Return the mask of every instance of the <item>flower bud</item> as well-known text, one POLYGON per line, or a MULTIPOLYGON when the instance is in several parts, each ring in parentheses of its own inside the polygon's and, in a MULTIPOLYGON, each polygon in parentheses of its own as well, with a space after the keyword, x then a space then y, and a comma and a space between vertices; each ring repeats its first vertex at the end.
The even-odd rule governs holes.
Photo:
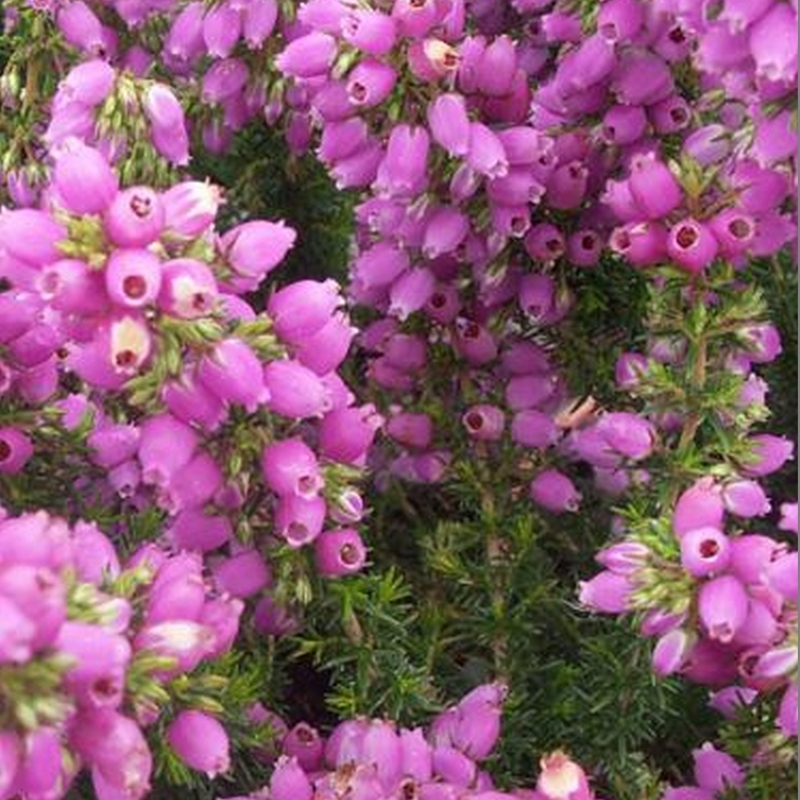
POLYGON ((308 498, 316 496, 325 484, 316 457, 312 450, 299 438, 292 438, 272 443, 263 450, 261 457, 261 468, 264 479, 271 489, 281 496, 292 494, 308 498))
POLYGON ((529 490, 530 496, 537 504, 554 513, 561 513, 565 511, 573 512, 578 510, 581 496, 570 479, 555 469, 549 469, 540 473, 532 480, 529 490))
POLYGON ((537 781, 536 789, 545 796, 546 800, 591 800, 592 793, 589 787, 587 778, 581 767, 560 750, 542 758, 540 763, 542 770, 537 781))
POLYGON ((653 651, 652 660, 653 671, 660 677, 665 677, 679 672, 687 661, 696 641, 696 637, 682 628, 678 627, 661 635, 653 651))
POLYGON ((167 729, 166 738, 173 751, 190 767, 204 773, 211 778, 228 771, 230 766, 229 743, 228 737, 222 725, 213 717, 200 711, 192 710, 180 711, 167 729))
POLYGON ((58 196, 68 210, 75 214, 95 214, 103 212, 113 200, 118 190, 118 179, 105 157, 97 150, 74 138, 70 138, 64 141, 57 149, 52 181, 58 196))
POLYGON ((609 571, 603 571, 590 580, 579 582, 579 601, 585 606, 596 612, 612 614, 621 614, 629 609, 629 602, 633 587, 627 576, 609 571))
POLYGON ((219 188, 211 184, 197 181, 186 181, 174 185, 160 196, 165 215, 165 228, 172 233, 189 238, 198 236, 208 229, 213 223, 222 200, 219 188))
POLYGON ((731 641, 745 621, 748 610, 748 598, 744 587, 738 579, 731 575, 724 575, 712 579, 701 586, 699 594, 699 610, 700 618, 710 638, 724 644, 731 641))
POLYGON ((282 743, 283 752, 288 756, 295 758, 302 769, 308 771, 314 771, 320 769, 324 748, 324 743, 317 730, 306 723, 300 722, 285 734, 282 743))
POLYGON ((319 31, 314 31, 291 41, 277 57, 276 62, 277 68, 286 75, 297 78, 310 78, 325 74, 333 63, 337 50, 337 43, 334 37, 319 31))
POLYGON ((314 792, 312 785, 296 758, 283 755, 276 761, 275 768, 270 780, 269 788, 271 800, 310 800, 314 792))
POLYGON ((272 412, 294 419, 302 419, 312 417, 322 417, 332 406, 329 390, 316 373, 294 360, 277 360, 269 363, 264 369, 264 383, 270 396, 267 406, 272 412))

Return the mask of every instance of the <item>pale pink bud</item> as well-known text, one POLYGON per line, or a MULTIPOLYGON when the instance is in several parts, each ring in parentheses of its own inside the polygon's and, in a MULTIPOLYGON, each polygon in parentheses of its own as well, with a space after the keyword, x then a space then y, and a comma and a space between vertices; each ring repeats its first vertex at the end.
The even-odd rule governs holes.
POLYGON ((653 651, 652 660, 653 671, 660 677, 665 677, 679 672, 687 661, 696 641, 696 637, 682 628, 678 627, 661 635, 653 651))
POLYGON ((540 763, 542 770, 537 781, 536 789, 544 795, 547 800, 591 800, 592 793, 589 787, 587 778, 582 768, 564 753, 559 750, 543 757, 540 763))
POLYGON ((189 238, 193 238, 200 235, 213 223, 222 200, 219 188, 211 184, 197 181, 186 181, 174 185, 160 196, 165 214, 165 228, 171 232, 189 238))
POLYGON ((97 150, 74 138, 69 138, 59 145, 55 154, 55 164, 53 174, 53 182, 59 199, 70 212, 77 214, 95 214, 103 212, 113 200, 118 191, 118 179, 105 157, 97 150))

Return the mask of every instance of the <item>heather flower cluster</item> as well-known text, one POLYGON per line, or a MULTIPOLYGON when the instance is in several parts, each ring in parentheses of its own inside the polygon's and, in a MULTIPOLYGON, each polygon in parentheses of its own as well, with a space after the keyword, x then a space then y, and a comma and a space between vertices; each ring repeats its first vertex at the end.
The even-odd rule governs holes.
MULTIPOLYGON (((62 798, 84 768, 101 800, 142 799, 156 783, 231 776, 245 750, 272 776, 248 799, 592 800, 594 779, 560 749, 542 758, 535 789, 501 790, 483 766, 498 744, 501 711, 520 656, 505 632, 522 533, 566 543, 578 512, 612 522, 611 536, 595 558, 604 570, 577 586, 583 611, 631 617, 651 648, 654 674, 707 686, 721 720, 720 741, 693 742, 694 785, 665 789, 661 778, 647 797, 680 800, 746 797, 766 774, 783 775, 797 741, 797 503, 772 487, 796 449, 786 430, 771 429, 769 373, 785 349, 755 267, 784 269, 796 240, 797 3, 793 0, 602 0, 588 4, 554 0, 285 0, 5 2, 0 67, 0 508, 0 800, 62 798), (402 565, 433 562, 494 619, 472 639, 447 624, 444 586, 421 598, 414 619, 438 628, 419 673, 451 661, 476 688, 423 729, 401 727, 401 703, 394 721, 357 715, 359 690, 376 678, 367 657, 397 644, 373 638, 368 620, 389 618, 360 581, 367 566, 383 569, 387 541, 402 565), (279 268, 306 232, 226 206, 225 190, 196 174, 207 152, 223 160, 265 127, 283 134, 292 159, 314 158, 353 203, 346 282, 325 272, 287 283, 279 268), (268 691, 250 704, 258 678, 229 681, 248 696, 246 715, 212 698, 233 653, 264 661, 275 685, 294 669, 281 648, 291 641, 325 678, 350 667, 360 686, 328 703, 345 718, 326 737, 311 720, 287 725, 268 691), (588 346, 600 355, 596 375, 575 377, 580 333, 605 306, 586 286, 616 270, 642 288, 637 320, 588 346), (474 515, 466 529, 442 518, 450 552, 441 553, 438 527, 424 543, 403 541, 415 491, 435 504, 453 486, 463 497, 445 513, 474 515), (344 653, 303 633, 341 605, 344 653), (480 551, 482 578, 457 568, 480 551), (755 710, 746 748, 734 731, 755 710), (601 372, 606 348, 613 351, 613 376, 601 372), (479 542, 455 541, 477 527, 479 542)), ((452 687, 435 686, 437 703, 452 687)))
MULTIPOLYGON (((70 527, 64 520, 40 511, 15 517, 5 515, 0 523, 0 604, 2 608, 2 646, 0 650, 0 693, 3 710, 0 744, 0 797, 64 797, 81 767, 90 770, 97 797, 142 798, 149 792, 153 763, 146 732, 162 718, 166 704, 175 701, 170 692, 170 681, 227 652, 236 636, 243 605, 204 573, 200 556, 146 545, 121 564, 113 543, 93 523, 79 522, 70 527)), ((214 717, 205 717, 224 743, 214 762, 187 762, 191 767, 211 774, 228 770, 227 737, 214 717)), ((183 715, 200 712, 181 711, 168 730, 172 731, 183 715)))
POLYGON ((479 763, 490 756, 499 736, 501 711, 507 688, 501 684, 480 685, 433 720, 428 730, 398 728, 390 721, 361 718, 341 722, 326 739, 304 722, 286 733, 269 785, 252 797, 268 800, 310 800, 314 798, 329 800, 350 795, 368 800, 390 797, 430 800, 453 800, 458 797, 473 800, 594 800, 595 795, 582 768, 561 751, 542 757, 542 770, 535 789, 520 789, 510 793, 495 789, 491 776, 479 768, 479 763))

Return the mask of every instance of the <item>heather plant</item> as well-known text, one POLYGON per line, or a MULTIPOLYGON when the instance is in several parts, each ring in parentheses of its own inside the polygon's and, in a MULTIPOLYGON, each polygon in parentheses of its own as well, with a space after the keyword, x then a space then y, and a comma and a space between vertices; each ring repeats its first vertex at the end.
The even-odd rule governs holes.
POLYGON ((796 3, 783 2, 376 0, 23 3, 3 5, 0 242, 0 601, 0 799, 195 797, 606 800, 775 799, 796 793, 797 685, 797 505, 791 478, 796 434, 796 316, 786 299, 796 288, 796 3))

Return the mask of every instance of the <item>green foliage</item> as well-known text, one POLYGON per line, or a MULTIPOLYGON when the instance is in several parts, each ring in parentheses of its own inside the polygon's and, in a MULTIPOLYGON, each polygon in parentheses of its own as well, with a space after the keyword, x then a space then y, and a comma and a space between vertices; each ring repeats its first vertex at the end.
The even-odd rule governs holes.
POLYGON ((239 133, 229 151, 221 158, 204 152, 197 155, 191 166, 199 179, 208 178, 225 187, 226 204, 221 212, 221 225, 223 229, 246 219, 256 218, 283 219, 298 232, 298 240, 276 274, 281 284, 300 279, 309 278, 319 280, 329 277, 342 281, 346 278, 352 224, 353 196, 336 190, 324 169, 311 155, 300 157, 291 154, 281 132, 254 124, 239 133))
POLYGON ((330 683, 330 692, 327 699, 328 707, 343 718, 359 715, 388 716, 400 723, 413 724, 437 707, 435 691, 420 648, 420 626, 412 595, 413 590, 397 571, 390 569, 385 572, 376 571, 329 583, 318 607, 301 635, 297 637, 293 658, 310 658, 314 667, 327 673, 330 683))

